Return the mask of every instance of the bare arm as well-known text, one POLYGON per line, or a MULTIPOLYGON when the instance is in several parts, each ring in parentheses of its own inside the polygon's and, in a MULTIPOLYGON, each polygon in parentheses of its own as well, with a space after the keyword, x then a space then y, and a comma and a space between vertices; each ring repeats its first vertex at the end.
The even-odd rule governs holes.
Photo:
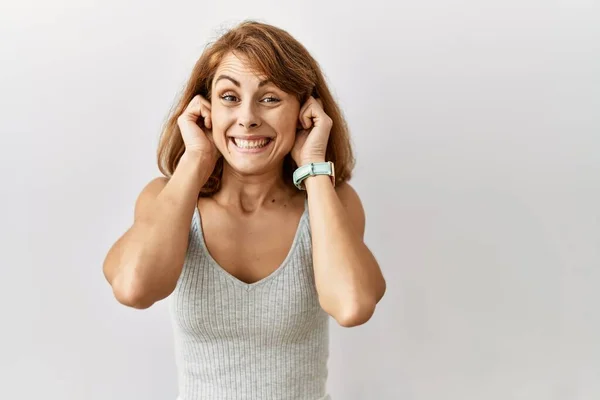
POLYGON ((376 260, 363 241, 365 225, 365 216, 359 197, 351 186, 345 183, 334 189, 328 176, 314 176, 305 181, 308 195, 311 229, 313 240, 313 256, 316 286, 322 308, 336 319, 340 325, 347 327, 359 325, 366 322, 372 315, 377 304, 385 293, 386 283, 376 260))
POLYGON ((121 303, 131 307, 143 309, 168 296, 174 289, 182 269, 188 244, 190 224, 197 202, 200 190, 212 172, 212 164, 203 160, 202 156, 187 151, 182 156, 173 176, 169 179, 163 177, 152 180, 143 190, 136 201, 134 222, 130 229, 111 247, 103 263, 103 271, 107 280, 111 285, 116 299, 121 303))

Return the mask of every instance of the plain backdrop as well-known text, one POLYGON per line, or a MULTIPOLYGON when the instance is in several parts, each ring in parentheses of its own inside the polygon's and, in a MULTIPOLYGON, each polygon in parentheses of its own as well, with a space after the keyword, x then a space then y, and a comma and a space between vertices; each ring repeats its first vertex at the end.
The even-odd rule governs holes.
POLYGON ((284 28, 302 42, 320 63, 350 125, 358 162, 352 183, 361 196, 367 215, 366 241, 381 264, 389 289, 368 324, 347 330, 332 322, 329 389, 334 400, 482 400, 590 400, 600 398, 600 3, 572 0, 342 2, 180 1, 39 1, 2 1, 0 11, 0 247, 0 399, 89 400, 176 399, 176 374, 170 323, 164 301, 142 312, 117 304, 100 270, 107 250, 132 223, 134 201, 146 182, 159 175, 154 155, 161 126, 207 42, 243 19, 252 18, 284 28))

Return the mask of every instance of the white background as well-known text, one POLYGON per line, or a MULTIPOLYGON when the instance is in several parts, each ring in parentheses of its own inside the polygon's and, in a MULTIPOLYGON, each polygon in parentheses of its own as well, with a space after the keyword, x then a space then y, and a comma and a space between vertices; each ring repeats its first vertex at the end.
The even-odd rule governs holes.
POLYGON ((321 65, 350 125, 358 159, 354 183, 367 212, 366 242, 380 261, 389 289, 370 323, 350 330, 332 324, 329 388, 334 400, 468 400, 571 400, 600 398, 600 6, 594 1, 460 1, 362 2, 44 1, 3 1, 0 10, 0 169, 0 399, 94 400, 175 399, 176 377, 170 323, 164 301, 143 312, 118 305, 100 271, 106 251, 131 224, 135 199, 145 184, 159 173, 154 159, 160 127, 207 41, 244 18, 255 18, 286 29, 308 48, 321 65))

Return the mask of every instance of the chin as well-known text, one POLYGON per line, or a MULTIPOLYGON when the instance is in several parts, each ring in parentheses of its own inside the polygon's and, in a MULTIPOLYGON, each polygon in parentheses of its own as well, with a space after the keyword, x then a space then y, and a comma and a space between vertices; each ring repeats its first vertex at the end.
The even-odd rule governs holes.
POLYGON ((266 162, 258 162, 255 160, 241 160, 236 157, 225 157, 226 162, 232 170, 239 174, 244 176, 259 175, 269 170, 270 163, 266 162))

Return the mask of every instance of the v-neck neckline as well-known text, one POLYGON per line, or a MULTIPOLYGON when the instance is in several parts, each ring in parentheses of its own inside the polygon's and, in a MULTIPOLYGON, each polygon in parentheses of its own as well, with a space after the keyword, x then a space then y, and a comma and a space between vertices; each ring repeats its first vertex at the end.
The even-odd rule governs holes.
POLYGON ((288 264, 296 248, 302 232, 305 222, 308 217, 308 199, 304 199, 304 209, 297 226, 293 241, 287 254, 282 263, 273 271, 268 275, 255 282, 247 283, 236 277, 225 269, 213 258, 208 249, 205 241, 201 215, 197 203, 196 205, 194 213, 195 222, 197 225, 199 236, 199 241, 205 256, 207 259, 209 264, 220 273, 237 285, 248 291, 262 285, 278 276, 285 268, 288 264))

